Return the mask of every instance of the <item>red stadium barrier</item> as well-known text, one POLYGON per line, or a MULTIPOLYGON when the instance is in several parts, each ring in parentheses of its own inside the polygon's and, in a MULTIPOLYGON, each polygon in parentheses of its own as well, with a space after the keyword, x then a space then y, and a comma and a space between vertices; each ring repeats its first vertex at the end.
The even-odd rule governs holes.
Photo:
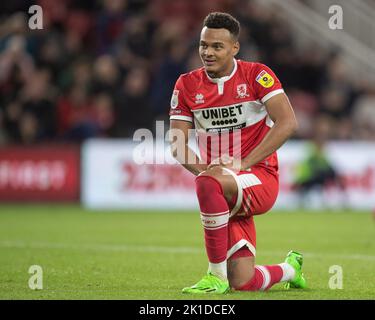
POLYGON ((0 201, 16 202, 20 201, 78 201, 80 193, 80 149, 76 146, 67 146, 62 146, 21 147, 10 147, 0 148, 0 201))

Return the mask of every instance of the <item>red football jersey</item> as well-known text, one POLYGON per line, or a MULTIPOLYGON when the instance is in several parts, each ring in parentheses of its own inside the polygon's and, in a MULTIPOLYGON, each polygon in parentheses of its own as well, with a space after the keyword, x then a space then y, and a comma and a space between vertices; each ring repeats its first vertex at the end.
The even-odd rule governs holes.
MULTIPOLYGON (((234 69, 229 76, 213 79, 208 76, 203 67, 180 76, 176 83, 171 100, 170 119, 188 121, 193 122, 197 135, 198 144, 201 158, 209 163, 223 154, 227 154, 231 156, 244 158, 260 143, 273 125, 264 104, 268 100, 276 95, 284 92, 281 83, 271 69, 262 64, 238 60, 234 60, 235 64, 234 69)), ((258 165, 278 170, 277 156, 276 152, 262 161, 258 165)))

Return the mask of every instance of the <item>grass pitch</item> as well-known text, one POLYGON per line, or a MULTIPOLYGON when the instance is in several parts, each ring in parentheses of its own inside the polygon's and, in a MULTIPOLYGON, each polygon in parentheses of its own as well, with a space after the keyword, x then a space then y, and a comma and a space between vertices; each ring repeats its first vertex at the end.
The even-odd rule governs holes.
POLYGON ((257 264, 273 264, 282 262, 290 248, 304 253, 305 259, 303 268, 310 289, 285 291, 281 285, 277 285, 267 292, 234 292, 224 296, 191 296, 181 294, 181 288, 196 282, 208 270, 203 241, 203 235, 198 212, 130 212, 88 211, 76 206, 62 205, 2 206, 0 208, 0 299, 213 299, 375 299, 375 221, 369 212, 284 212, 272 211, 255 219, 258 237, 257 250, 257 264), (28 283, 30 275, 28 271, 31 265, 40 265, 43 270, 43 290, 29 290, 28 283), (329 288, 329 279, 334 275, 328 272, 331 265, 340 265, 343 271, 343 289, 333 290, 329 288))

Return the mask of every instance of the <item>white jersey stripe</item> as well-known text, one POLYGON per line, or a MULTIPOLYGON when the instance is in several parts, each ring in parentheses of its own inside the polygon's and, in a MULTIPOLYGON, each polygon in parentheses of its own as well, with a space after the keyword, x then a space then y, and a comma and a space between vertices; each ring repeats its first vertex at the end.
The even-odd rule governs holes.
POLYGON ((245 239, 242 239, 239 241, 230 248, 227 252, 227 259, 228 259, 236 252, 240 249, 245 246, 247 246, 247 247, 253 255, 255 258, 256 254, 256 249, 250 242, 245 239))
POLYGON ((188 116, 175 115, 171 115, 173 116, 170 116, 170 120, 181 120, 191 122, 193 122, 193 118, 188 116))
POLYGON ((264 96, 261 100, 262 103, 264 103, 273 97, 279 94, 284 93, 284 90, 282 89, 279 89, 275 90, 271 92, 264 96))
POLYGON ((258 177, 251 173, 247 174, 243 174, 238 176, 238 178, 243 189, 246 188, 262 184, 258 177))

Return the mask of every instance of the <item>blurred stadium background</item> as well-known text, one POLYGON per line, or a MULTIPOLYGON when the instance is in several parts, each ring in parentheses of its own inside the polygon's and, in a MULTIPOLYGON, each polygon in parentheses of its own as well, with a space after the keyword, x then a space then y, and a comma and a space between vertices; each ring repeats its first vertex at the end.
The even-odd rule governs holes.
MULTIPOLYGON (((293 216, 308 233, 328 220, 337 226, 343 217, 356 230, 363 230, 362 238, 352 247, 342 244, 350 251, 342 251, 337 244, 325 253, 362 254, 362 258, 354 257, 352 262, 365 262, 369 268, 374 266, 374 233, 368 217, 375 207, 375 40, 375 1, 263 0, 217 0, 195 1, 173 0, 72 0, 50 1, 13 0, 0 2, 0 225, 1 229, 0 254, 8 263, 2 263, 2 283, 1 298, 30 298, 16 276, 17 290, 13 291, 12 281, 20 262, 24 267, 33 260, 27 253, 42 257, 40 250, 54 250, 69 237, 76 242, 101 244, 137 244, 162 246, 187 244, 167 236, 164 224, 186 233, 183 224, 177 224, 179 209, 197 211, 192 176, 175 164, 137 165, 133 159, 134 146, 133 135, 138 128, 148 128, 155 135, 155 153, 149 157, 157 162, 161 154, 168 158, 168 149, 161 142, 168 127, 169 103, 174 83, 180 74, 201 66, 197 49, 202 20, 210 11, 226 11, 238 18, 242 25, 240 59, 263 62, 270 66, 280 78, 294 107, 300 126, 295 136, 280 150, 281 178, 280 194, 275 210, 294 210, 293 216), (150 237, 151 242, 143 243, 141 228, 130 240, 117 226, 138 228, 143 219, 154 221, 164 233, 150 237), (344 14, 344 29, 332 31, 327 24, 331 16, 328 11, 333 4, 342 6, 344 14), (43 10, 43 30, 29 30, 29 6, 39 4, 43 10), (313 209, 317 220, 308 227, 298 215, 313 209), (156 210, 155 219, 140 210, 156 210), (165 121, 162 131, 156 129, 156 121, 165 121), (109 236, 115 228, 111 239, 102 235, 101 223, 109 236), (336 221, 326 211, 340 212, 336 221), (94 208, 98 215, 86 216, 94 208), (173 216, 160 212, 170 210, 173 216), (107 210, 121 209, 115 213, 107 210)), ((283 250, 277 236, 282 237, 282 230, 272 229, 280 223, 278 214, 274 220, 268 220, 275 236, 273 244, 269 243, 269 252, 283 250)), ((199 220, 195 215, 183 215, 183 220, 188 218, 197 238, 189 244, 200 243, 199 220)), ((339 235, 348 242, 360 238, 345 227, 350 236, 339 235)), ((334 227, 321 232, 322 237, 328 236, 334 227)), ((307 250, 318 251, 328 243, 311 249, 308 243, 307 250)), ((122 251, 131 253, 138 250, 128 246, 122 251)), ((69 287, 66 298, 78 289, 69 287)), ((175 297, 163 294, 151 298, 175 297)), ((146 296, 133 292, 132 298, 146 296)), ((90 272, 91 264, 82 273, 90 272)), ((39 297, 54 297, 50 293, 39 297)), ((41 258, 47 265, 50 260, 41 258)))

